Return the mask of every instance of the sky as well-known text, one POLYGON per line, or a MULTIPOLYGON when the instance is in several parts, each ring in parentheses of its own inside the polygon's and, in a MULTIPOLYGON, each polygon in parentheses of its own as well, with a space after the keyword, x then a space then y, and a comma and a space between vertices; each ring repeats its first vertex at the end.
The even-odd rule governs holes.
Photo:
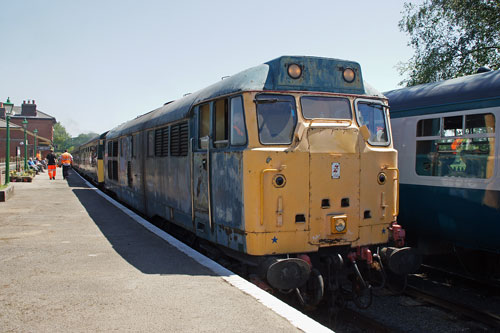
POLYGON ((399 30, 398 23, 402 16, 404 0, 299 1, 263 0, 242 1, 234 0, 195 1, 191 0, 0 0, 0 101, 5 101, 8 96, 15 105, 20 105, 25 100, 36 100, 37 109, 56 118, 72 136, 90 132, 101 133, 184 95, 196 91, 238 72, 284 55, 306 55, 351 60, 360 63, 365 81, 380 91, 395 89, 402 80, 396 65, 409 60, 414 52, 407 44, 408 36, 399 30))

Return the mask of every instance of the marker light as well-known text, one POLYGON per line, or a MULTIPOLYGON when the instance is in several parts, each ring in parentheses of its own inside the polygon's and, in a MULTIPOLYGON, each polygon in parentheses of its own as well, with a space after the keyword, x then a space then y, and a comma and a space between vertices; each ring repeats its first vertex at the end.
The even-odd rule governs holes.
POLYGON ((342 232, 344 231, 346 227, 346 223, 344 219, 337 219, 335 223, 335 230, 338 232, 342 232))
POLYGON ((302 69, 300 65, 296 64, 290 64, 288 67, 288 74, 291 78, 296 79, 300 78, 302 73, 302 69))
POLYGON ((347 68, 343 70, 343 78, 346 82, 350 83, 354 81, 355 79, 355 73, 353 69, 351 68, 347 68))

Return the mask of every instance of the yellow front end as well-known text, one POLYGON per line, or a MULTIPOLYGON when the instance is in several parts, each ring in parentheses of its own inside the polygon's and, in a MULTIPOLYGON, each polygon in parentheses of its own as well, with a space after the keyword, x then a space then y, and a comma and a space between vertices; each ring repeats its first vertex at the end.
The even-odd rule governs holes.
MULTIPOLYGON (((316 252, 320 247, 339 246, 354 247, 387 243, 389 235, 388 228, 397 216, 397 154, 391 143, 383 147, 372 146, 355 119, 348 121, 311 120, 302 118, 299 102, 298 120, 292 144, 285 146, 267 146, 259 143, 257 119, 255 115, 254 93, 245 96, 246 118, 250 148, 243 153, 244 210, 247 254, 262 255, 316 252)), ((354 106, 354 97, 349 100, 354 106)))

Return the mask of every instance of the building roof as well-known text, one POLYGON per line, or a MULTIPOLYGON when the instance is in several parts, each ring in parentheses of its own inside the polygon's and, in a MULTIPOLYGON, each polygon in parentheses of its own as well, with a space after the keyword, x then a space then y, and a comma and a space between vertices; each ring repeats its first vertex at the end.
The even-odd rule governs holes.
POLYGON ((36 116, 26 116, 22 115, 22 107, 20 106, 14 106, 13 108, 11 117, 19 118, 38 119, 51 119, 55 122, 56 121, 55 117, 53 117, 37 109, 36 112, 36 116))
MULTIPOLYGON (((6 121, 1 119, 0 120, 0 129, 6 128, 6 121)), ((11 122, 9 122, 9 127, 13 128, 20 127, 21 127, 21 126, 14 124, 11 122)))

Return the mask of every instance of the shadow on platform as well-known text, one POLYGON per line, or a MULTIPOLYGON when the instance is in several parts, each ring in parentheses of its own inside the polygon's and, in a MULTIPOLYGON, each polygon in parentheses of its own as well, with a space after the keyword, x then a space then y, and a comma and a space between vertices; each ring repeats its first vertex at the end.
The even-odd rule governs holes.
POLYGON ((133 220, 126 214, 99 195, 93 189, 89 188, 73 169, 67 180, 68 184, 91 218, 112 246, 115 251, 129 263, 145 274, 167 274, 217 276, 212 271, 198 263, 159 237, 155 235, 133 220))

